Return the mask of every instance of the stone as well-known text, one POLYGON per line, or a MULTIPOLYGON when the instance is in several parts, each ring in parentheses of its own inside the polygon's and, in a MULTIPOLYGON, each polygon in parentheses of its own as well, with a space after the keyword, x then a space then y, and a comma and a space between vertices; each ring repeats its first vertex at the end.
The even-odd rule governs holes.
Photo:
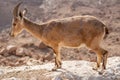
POLYGON ((25 52, 24 48, 18 48, 16 51, 16 55, 19 56, 25 56, 25 52))
POLYGON ((16 51, 17 47, 18 46, 12 45, 10 45, 6 47, 6 50, 10 53, 16 51))

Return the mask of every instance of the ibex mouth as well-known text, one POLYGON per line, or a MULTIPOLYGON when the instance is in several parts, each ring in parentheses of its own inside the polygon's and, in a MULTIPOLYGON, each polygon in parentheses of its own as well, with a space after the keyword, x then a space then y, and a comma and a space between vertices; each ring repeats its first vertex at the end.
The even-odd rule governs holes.
POLYGON ((9 33, 10 38, 11 37, 15 37, 15 35, 11 33, 9 33))

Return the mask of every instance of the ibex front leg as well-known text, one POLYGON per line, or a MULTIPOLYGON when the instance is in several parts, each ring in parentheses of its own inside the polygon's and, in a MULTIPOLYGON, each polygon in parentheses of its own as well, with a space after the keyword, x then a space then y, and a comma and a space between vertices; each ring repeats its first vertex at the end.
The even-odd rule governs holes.
POLYGON ((53 49, 55 56, 55 66, 52 70, 54 71, 58 69, 59 68, 61 68, 61 57, 58 46, 54 47, 53 49))

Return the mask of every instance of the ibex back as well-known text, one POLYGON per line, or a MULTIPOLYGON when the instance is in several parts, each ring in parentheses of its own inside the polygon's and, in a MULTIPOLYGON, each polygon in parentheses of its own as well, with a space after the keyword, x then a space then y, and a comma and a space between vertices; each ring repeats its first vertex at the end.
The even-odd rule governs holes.
POLYGON ((82 44, 84 44, 89 48, 94 51, 97 55, 97 67, 95 68, 99 68, 101 63, 103 63, 102 65, 102 69, 104 69, 106 68, 107 58, 108 52, 102 48, 100 47, 100 43, 104 36, 105 36, 107 29, 105 25, 100 21, 96 18, 91 16, 80 16, 72 17, 56 20, 54 20, 41 24, 40 25, 32 22, 26 18, 25 19, 24 15, 26 12, 26 10, 25 10, 22 12, 18 10, 20 3, 14 8, 13 12, 14 16, 12 25, 11 36, 15 37, 17 35, 23 30, 25 30, 32 34, 35 37, 39 39, 47 45, 51 47, 53 50, 56 56, 55 57, 55 67, 52 69, 55 70, 62 67, 61 66, 61 58, 59 50, 62 46, 74 47, 78 47, 82 44))

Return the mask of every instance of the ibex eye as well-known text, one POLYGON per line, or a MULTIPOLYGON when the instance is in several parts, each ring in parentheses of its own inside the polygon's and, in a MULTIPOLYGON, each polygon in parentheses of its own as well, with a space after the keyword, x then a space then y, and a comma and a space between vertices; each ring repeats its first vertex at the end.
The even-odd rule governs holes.
POLYGON ((13 26, 16 26, 15 22, 14 24, 13 22, 13 26))

